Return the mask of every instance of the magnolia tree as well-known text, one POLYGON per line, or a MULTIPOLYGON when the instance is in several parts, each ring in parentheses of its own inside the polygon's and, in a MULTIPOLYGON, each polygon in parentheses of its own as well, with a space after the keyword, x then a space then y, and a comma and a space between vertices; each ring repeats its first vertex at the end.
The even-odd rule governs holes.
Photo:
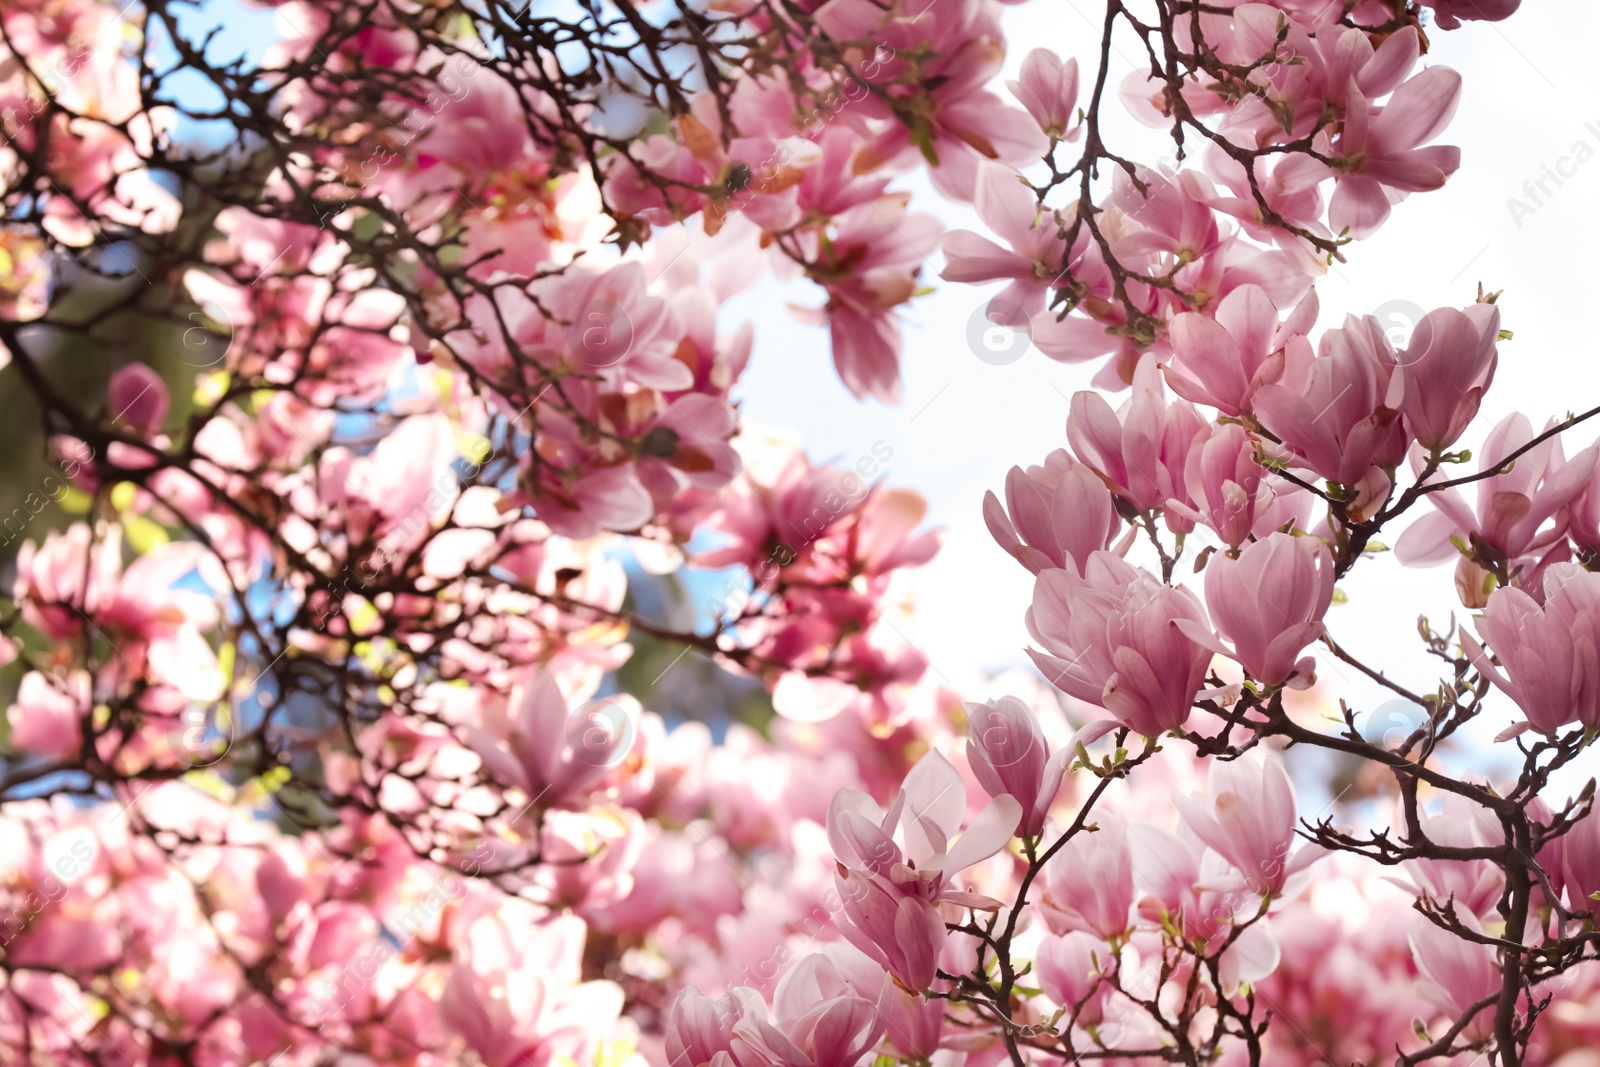
POLYGON ((1006 85, 997 0, 572 0, 295 0, 275 6, 277 37, 238 57, 207 28, 239 12, 173 0, 10 0, 0 11, 0 340, 7 393, 25 396, 39 482, 3 521, 15 562, 0 626, 7 708, 0 782, 0 1062, 38 1064, 483 1064, 489 1067, 948 1067, 1092 1062, 1593 1065, 1600 1031, 1600 814, 1554 787, 1600 729, 1600 471, 1562 432, 1598 412, 1511 414, 1473 455, 1462 446, 1509 334, 1493 295, 1427 313, 1399 349, 1371 316, 1319 330, 1316 282, 1411 195, 1441 188, 1460 160, 1440 139, 1457 109, 1461 75, 1425 59, 1431 37, 1511 16, 1518 0, 1107 0, 1089 29, 1030 52, 1006 85), (1026 457, 979 506, 996 543, 1035 579, 1027 620, 1037 672, 957 693, 900 634, 908 576, 938 550, 919 495, 879 479, 890 449, 831 465, 740 422, 740 382, 758 338, 718 309, 770 267, 829 335, 836 373, 858 398, 899 399, 903 309, 926 292, 925 262, 939 249, 950 286, 1005 280, 983 323, 1094 371, 1051 455, 1026 457), (1466 625, 1418 626, 1437 678, 1357 659, 1324 621, 1351 569, 1449 564, 1466 625), (647 641, 760 690, 773 716, 718 727, 646 709, 618 680, 647 641), (1363 804, 1300 805, 1282 750, 1322 749, 1362 768, 1363 804), (1458 732, 1493 708, 1516 709, 1492 779, 1441 757, 1458 732), (648 583, 695 568, 712 575, 700 624, 678 625, 643 607, 648 583), (1101 122, 1113 105, 1171 137, 1165 166, 1126 155, 1101 122), (902 191, 916 171, 989 231, 946 233, 902 191), (1416 714, 1394 729, 1369 697, 1381 691, 1416 714), (1318 662, 1373 685, 1334 693, 1318 662), (1137 57, 1132 76, 1111 78, 1112 50, 1137 57))

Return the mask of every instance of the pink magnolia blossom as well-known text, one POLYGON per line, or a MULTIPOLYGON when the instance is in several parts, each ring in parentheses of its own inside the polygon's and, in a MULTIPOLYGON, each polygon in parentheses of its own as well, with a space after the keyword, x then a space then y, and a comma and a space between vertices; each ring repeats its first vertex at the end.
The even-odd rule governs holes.
MULTIPOLYGON (((1301 650, 1324 633, 1323 617, 1331 603, 1334 585, 1333 562, 1324 543, 1316 538, 1274 533, 1243 548, 1236 559, 1223 553, 1208 563, 1205 585, 1208 610, 1219 632, 1235 646, 1230 650, 1212 640, 1213 649, 1238 660, 1255 679, 1267 685, 1281 685, 1292 679, 1297 687, 1309 686, 1316 662, 1309 656, 1297 659, 1301 650)), ((1186 620, 1178 625, 1197 640, 1208 636, 1203 629, 1186 620)))
POLYGON ((12 746, 55 759, 65 759, 75 754, 82 744, 81 720, 90 709, 90 680, 87 672, 77 671, 63 681, 31 670, 21 678, 14 703, 6 712, 12 746))
POLYGON ((147 437, 159 433, 170 405, 166 385, 156 373, 143 363, 130 363, 112 376, 108 389, 107 403, 114 420, 118 419, 147 437))
POLYGON ((865 1053, 878 1043, 888 1023, 873 1001, 864 997, 841 976, 828 957, 819 953, 807 956, 786 973, 773 994, 775 1026, 751 1010, 743 1013, 733 1027, 734 1058, 741 1065, 770 1065, 774 1067, 854 1067, 865 1053))
POLYGON ((1213 762, 1209 774, 1209 794, 1173 797, 1188 828, 1243 876, 1243 884, 1250 892, 1268 896, 1280 896, 1289 878, 1316 860, 1319 850, 1307 847, 1290 854, 1295 839, 1296 807, 1295 790, 1279 757, 1259 748, 1230 762, 1213 762))
POLYGON ((835 876, 843 913, 835 922, 847 940, 876 961, 907 988, 917 990, 927 989, 935 978, 938 958, 946 936, 945 922, 939 910, 923 897, 902 895, 883 879, 852 870, 835 876))
MULTIPOLYGON (((1503 984, 1493 946, 1465 940, 1440 927, 1426 917, 1419 915, 1411 920, 1408 940, 1422 983, 1419 991, 1432 1003, 1456 1020, 1471 1007, 1496 995, 1503 984)), ((1493 1014, 1492 1004, 1475 1013, 1465 1032, 1472 1037, 1484 1037, 1493 1014)), ((1473 914, 1456 909, 1455 918, 1470 931, 1481 934, 1483 929, 1473 914)))
POLYGON ((1227 294, 1210 315, 1189 310, 1176 316, 1168 328, 1174 357, 1164 368, 1167 383, 1181 398, 1218 408, 1223 414, 1237 416, 1250 409, 1255 390, 1276 380, 1284 368, 1284 348, 1292 337, 1304 336, 1314 322, 1318 307, 1314 292, 1297 305, 1287 321, 1280 325, 1277 310, 1260 286, 1245 283, 1227 294))
POLYGON ((1138 915, 1147 922, 1172 930, 1191 944, 1204 947, 1233 941, 1220 960, 1219 975, 1225 990, 1237 989, 1241 983, 1261 981, 1276 972, 1283 957, 1277 940, 1265 922, 1252 922, 1260 912, 1259 902, 1251 899, 1227 861, 1190 835, 1179 836, 1146 823, 1129 826, 1128 841, 1138 882, 1149 894, 1138 901, 1138 915))
POLYGON ((977 172, 974 206, 984 224, 1010 245, 1010 252, 978 234, 962 230, 947 232, 941 246, 947 262, 940 276, 948 281, 972 284, 1005 279, 1010 283, 989 302, 987 312, 990 321, 1003 326, 1024 326, 1044 310, 1048 288, 1060 280, 1065 270, 1066 246, 1053 215, 1041 211, 1033 194, 1014 171, 997 163, 983 162, 977 172))
POLYGON ((1492 304, 1478 303, 1461 312, 1446 308, 1429 312, 1415 328, 1408 348, 1396 356, 1404 401, 1388 403, 1401 408, 1407 429, 1422 447, 1438 452, 1454 444, 1477 414, 1482 396, 1492 382, 1497 360, 1496 344, 1499 332, 1499 309, 1492 304))
POLYGON ((1082 930, 1107 941, 1116 941, 1129 931, 1135 898, 1134 875, 1124 821, 1116 815, 1097 816, 1098 830, 1078 832, 1044 867, 1044 892, 1039 905, 1048 925, 1056 934, 1082 930))
MULTIPOLYGON (((1449 901, 1487 921, 1492 921, 1499 905, 1504 885, 1504 872, 1490 861, 1419 858, 1405 861, 1403 869, 1420 894, 1441 905, 1449 901)), ((1428 841, 1447 848, 1474 848, 1497 847, 1504 843, 1504 834, 1494 815, 1451 793, 1444 798, 1442 814, 1424 816, 1419 822, 1428 841)))
POLYGON ((573 715, 556 684, 539 671, 514 688, 504 704, 486 702, 479 711, 481 725, 467 725, 463 730, 466 743, 481 757, 486 771, 498 782, 521 789, 530 799, 526 803, 550 807, 577 802, 608 778, 634 736, 630 716, 617 702, 605 703, 599 710, 573 715))
POLYGON ((1000 851, 1011 838, 1022 816, 1022 805, 1007 793, 993 799, 957 837, 967 809, 967 789, 956 769, 935 750, 917 760, 888 810, 880 809, 865 793, 852 789, 841 790, 829 805, 828 835, 838 861, 847 868, 885 879, 899 892, 934 902, 948 901, 964 906, 985 907, 988 899, 959 889, 952 883, 956 874, 1000 851), (900 840, 893 837, 898 827, 900 840))
MULTIPOLYGON (((1432 565, 1452 558, 1458 553, 1452 537, 1476 540, 1511 559, 1542 553, 1561 540, 1567 521, 1567 508, 1585 489, 1600 459, 1600 451, 1592 446, 1566 461, 1558 437, 1549 438, 1522 453, 1508 470, 1477 481, 1477 507, 1473 510, 1454 487, 1427 494, 1435 510, 1408 526, 1394 545, 1397 559, 1405 565, 1432 565)), ((1486 438, 1479 470, 1497 469, 1510 454, 1535 438, 1529 419, 1518 412, 1505 417, 1486 438)), ((1420 470, 1421 457, 1413 456, 1413 466, 1420 470)))
POLYGON ((845 981, 863 997, 873 1002, 885 1022, 884 1037, 895 1050, 908 1059, 920 1059, 934 1056, 941 1049, 944 1032, 944 1002, 939 998, 925 997, 902 988, 873 960, 845 942, 834 942, 824 946, 821 953, 845 981))
POLYGON ((1521 0, 1428 0, 1422 5, 1434 11, 1436 24, 1445 29, 1457 29, 1461 20, 1498 22, 1508 18, 1517 11, 1521 4, 1521 0))
POLYGON ((1348 230, 1358 238, 1370 236, 1389 216, 1392 203, 1405 193, 1438 189, 1459 166, 1460 152, 1456 147, 1427 144, 1438 137, 1453 116, 1460 97, 1461 77, 1448 67, 1430 67, 1401 84, 1382 108, 1373 108, 1355 81, 1349 82, 1344 101, 1344 123, 1335 149, 1351 168, 1338 176, 1337 187, 1329 204, 1329 221, 1335 230, 1348 230))
POLYGON ((579 981, 585 930, 582 922, 571 916, 552 916, 542 921, 507 922, 511 915, 491 914, 476 919, 464 930, 438 1006, 443 1020, 490 1067, 508 1067, 562 1057, 577 1061, 594 1057, 610 1026, 615 1023, 624 1002, 621 988, 608 981, 579 981))
POLYGON ((1185 470, 1185 486, 1193 507, 1171 498, 1164 505, 1168 512, 1187 516, 1191 521, 1208 526, 1229 546, 1238 547, 1255 531, 1261 520, 1276 518, 1279 511, 1271 507, 1277 496, 1275 488, 1267 482, 1268 473, 1255 458, 1261 446, 1257 438, 1240 426, 1207 424, 1196 437, 1190 449, 1185 470))
MULTIPOLYGON (((1576 913, 1600 914, 1600 840, 1600 819, 1591 808, 1590 812, 1576 822, 1559 840, 1562 844, 1560 871, 1570 910, 1576 913)), ((1541 864, 1545 860, 1541 851, 1541 864)))
POLYGON ((964 704, 970 735, 966 750, 970 767, 980 784, 991 797, 1010 796, 1020 804, 1023 814, 1015 833, 1026 838, 1040 835, 1051 807, 1059 791, 1069 752, 1051 753, 1034 711, 1016 697, 1007 696, 993 702, 964 704))
POLYGON ((1080 131, 1073 121, 1079 86, 1079 71, 1076 59, 1070 58, 1064 61, 1054 52, 1045 48, 1035 48, 1024 58, 1017 80, 1008 81, 1007 86, 1047 135, 1054 140, 1075 141, 1080 131))
POLYGON ((1260 422, 1321 477, 1346 485, 1357 485, 1373 467, 1391 467, 1403 458, 1405 441, 1398 412, 1385 405, 1394 363, 1392 348, 1375 319, 1351 317, 1347 318, 1343 327, 1323 334, 1314 358, 1308 341, 1292 338, 1285 352, 1284 369, 1278 380, 1255 391, 1254 406, 1260 422))
MULTIPOLYGON (((1117 494, 1139 510, 1159 509, 1169 498, 1185 499, 1184 474, 1189 451, 1204 422, 1188 401, 1168 402, 1162 395, 1159 369, 1153 360, 1146 360, 1136 370, 1132 395, 1119 412, 1114 412, 1102 396, 1094 392, 1078 392, 1072 399, 1066 431, 1073 450, 1084 464, 1099 473, 1117 494)), ((1168 522, 1182 527, 1185 520, 1168 515, 1168 522)))
POLYGON ((885 403, 897 403, 901 394, 899 321, 894 309, 910 300, 916 291, 921 264, 936 242, 940 227, 934 216, 907 213, 907 196, 891 195, 851 207, 835 218, 835 230, 807 274, 826 289, 829 297, 824 316, 830 330, 834 363, 842 381, 858 398, 873 397, 885 403))
POLYGON ((665 1029, 665 1051, 669 1067, 734 1067, 737 1063, 733 1053, 734 1028, 745 1017, 760 1018, 767 1011, 758 994, 748 988, 738 987, 719 997, 705 996, 692 986, 680 992, 670 1008, 665 1029))
POLYGON ((868 0, 834 0, 818 9, 818 22, 835 40, 872 41, 889 45, 895 56, 877 78, 881 82, 904 74, 904 80, 886 91, 901 107, 912 107, 923 119, 915 129, 903 122, 892 122, 867 144, 858 166, 869 170, 898 156, 920 156, 930 164, 929 175, 938 191, 956 200, 971 199, 978 165, 987 158, 1018 167, 1043 155, 1048 142, 1032 118, 984 88, 1004 61, 1004 47, 993 8, 960 8, 947 12, 904 0, 887 8, 868 0), (930 51, 934 61, 913 73, 906 68, 911 56, 930 51))
POLYGON ((1035 957, 1035 967, 1042 989, 1055 1003, 1074 1009, 1082 1005, 1075 1018, 1080 1025, 1092 1026, 1104 1019, 1104 1004, 1111 988, 1100 979, 1104 961, 1109 962, 1110 953, 1104 943, 1091 934, 1075 931, 1062 935, 1048 936, 1041 941, 1035 957))
POLYGON ((1600 724, 1600 576, 1574 564, 1557 564, 1544 572, 1542 604, 1527 592, 1511 586, 1498 589, 1489 597, 1487 610, 1474 624, 1482 643, 1463 631, 1460 636, 1462 647, 1476 669, 1516 703, 1534 729, 1550 733, 1575 721, 1590 729, 1600 724), (1491 649, 1500 666, 1490 660, 1491 649))
POLYGON ((1028 629, 1044 650, 1029 650, 1030 657, 1051 683, 1068 694, 1107 709, 1115 720, 1137 733, 1152 737, 1185 725, 1211 659, 1211 652, 1184 633, 1175 620, 1186 619, 1206 627, 1205 609, 1189 589, 1162 585, 1147 573, 1104 551, 1091 554, 1081 578, 1074 570, 1052 569, 1040 573, 1027 617, 1028 629))
POLYGON ((1220 247, 1223 235, 1215 213, 1205 203, 1199 177, 1195 172, 1186 170, 1165 174, 1141 167, 1137 171, 1137 179, 1120 167, 1114 172, 1112 202, 1134 224, 1127 234, 1114 242, 1113 249, 1118 258, 1157 254, 1176 258, 1182 262, 1201 260, 1220 247))
POLYGON ((1121 527, 1112 496, 1101 478, 1062 449, 1049 454, 1043 466, 1011 469, 1006 478, 1006 504, 1003 509, 992 491, 986 492, 983 509, 985 522, 996 542, 1035 575, 1047 569, 1069 567, 1081 573, 1091 554, 1109 547, 1121 527))
POLYGON ((953 843, 951 838, 959 828, 967 809, 966 787, 955 769, 935 750, 918 761, 887 811, 880 810, 868 795, 848 788, 835 795, 828 813, 828 836, 839 864, 837 883, 845 912, 839 926, 849 941, 881 964, 910 989, 925 989, 933 980, 938 955, 945 938, 944 920, 935 905, 945 903, 984 910, 998 905, 993 899, 956 888, 953 876, 1000 850, 1012 837, 1022 816, 1021 804, 1008 794, 997 796, 953 843))

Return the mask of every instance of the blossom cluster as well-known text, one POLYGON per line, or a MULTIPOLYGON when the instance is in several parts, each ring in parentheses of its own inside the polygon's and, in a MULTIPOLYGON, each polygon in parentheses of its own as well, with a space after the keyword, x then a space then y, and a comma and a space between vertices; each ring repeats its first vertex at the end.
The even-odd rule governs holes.
POLYGON ((1549 786, 1600 734, 1600 452, 1561 443, 1582 417, 1506 416, 1469 452, 1510 335, 1495 294, 1429 312, 1400 347, 1368 316, 1323 327, 1316 282, 1412 194, 1440 190, 1461 162, 1444 138, 1463 79, 1427 58, 1428 34, 1513 15, 1517 1, 1157 3, 1154 23, 1112 0, 1100 42, 1031 50, 1004 98, 999 0, 743 0, 550 12, 520 4, 269 3, 281 33, 258 60, 221 61, 167 5, 25 0, 0 10, 0 350, 39 411, 57 509, 17 547, 1 617, 0 1046, 8 1062, 682 1067, 1321 1062, 1588 1063, 1600 1024, 1600 813, 1549 786), (922 496, 885 478, 893 448, 831 463, 743 421, 738 390, 759 338, 722 308, 768 268, 812 294, 800 320, 828 328, 836 374, 857 399, 898 400, 903 318, 936 249, 951 284, 1006 283, 984 310, 1058 361, 1097 364, 1053 453, 1012 471, 980 507, 992 539, 1032 577, 1030 672, 953 680, 932 669, 907 635, 915 574, 940 548, 922 496), (1470 628, 1419 632, 1443 677, 1422 687, 1356 660, 1334 633, 1345 575, 1376 564, 1403 515, 1392 555, 1403 566, 1449 563, 1470 628), (1114 33, 1161 57, 1111 93, 1179 146, 1179 165, 1158 170, 1117 154, 1100 122, 1114 33), (765 714, 686 720, 651 709, 654 685, 692 651, 728 687, 749 683, 765 714), (1513 712, 1511 775, 1456 774, 1441 754, 1488 707, 1513 712), (1419 710, 1403 737, 1374 740, 1325 675, 1339 661, 1419 710), (1364 805, 1325 803, 1300 752, 1321 748, 1360 765, 1364 805), (906 191, 922 176, 947 200, 970 203, 991 235, 943 229, 906 191), (721 575, 721 592, 688 622, 648 610, 651 585, 698 586, 721 575), (647 641, 679 651, 650 686, 629 680, 647 641), (108 358, 88 396, 62 364, 108 358))

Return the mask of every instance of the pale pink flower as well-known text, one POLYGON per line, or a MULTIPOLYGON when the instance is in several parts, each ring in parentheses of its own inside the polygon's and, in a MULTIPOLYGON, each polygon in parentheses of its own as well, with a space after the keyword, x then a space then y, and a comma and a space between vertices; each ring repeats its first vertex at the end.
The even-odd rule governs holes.
POLYGON ((1386 406, 1386 395, 1394 365, 1393 349, 1375 319, 1350 316, 1342 328, 1327 331, 1321 338, 1315 358, 1304 338, 1292 338, 1286 349, 1283 372, 1276 382, 1259 388, 1254 394, 1253 405, 1260 422, 1320 476, 1344 485, 1356 485, 1372 468, 1392 466, 1404 458, 1404 438, 1398 412, 1386 406))
POLYGON ((817 953, 803 958, 783 976, 772 996, 776 1026, 753 1011, 746 1011, 734 1024, 732 1046, 735 1059, 742 1064, 769 1064, 775 1067, 855 1067, 864 1054, 878 1044, 888 1023, 873 1001, 865 998, 839 973, 827 956, 817 953))
MULTIPOLYGON (((1420 894, 1440 905, 1450 901, 1486 920, 1490 920, 1498 908, 1504 885, 1504 872, 1490 860, 1420 859, 1406 860, 1401 866, 1420 894)), ((1504 843, 1504 834, 1494 814, 1471 801, 1453 794, 1446 794, 1442 814, 1422 816, 1421 827, 1428 841, 1447 848, 1475 848, 1498 847, 1504 843)))
MULTIPOLYGON (((1440 927, 1426 917, 1418 914, 1411 922, 1408 939, 1421 981, 1419 990, 1425 998, 1456 1020, 1475 1004, 1497 994, 1503 982, 1493 946, 1467 940, 1440 927)), ((1493 1016, 1493 1006, 1489 1005, 1475 1014, 1465 1033, 1469 1037, 1487 1037, 1489 1023, 1493 1016)), ((1475 915, 1457 908, 1453 914, 1471 932, 1482 934, 1482 929, 1475 915)))
POLYGON ((1243 876, 1243 886, 1253 894, 1280 896, 1289 878, 1316 860, 1320 850, 1308 847, 1290 854, 1295 840, 1296 812, 1295 791, 1279 756, 1260 748, 1229 762, 1213 761, 1209 774, 1209 793, 1173 797, 1187 828, 1243 876))
POLYGON ((1042 939, 1035 955, 1035 969, 1043 992, 1058 1004, 1077 1011, 1075 1020, 1079 1025, 1094 1026, 1104 1017, 1104 1005, 1111 987, 1100 980, 1103 960, 1109 963, 1111 952, 1100 939, 1088 933, 1075 931, 1062 935, 1051 935, 1042 939))
POLYGON ((1550 733, 1575 721, 1590 729, 1600 724, 1600 576, 1575 564, 1555 564, 1544 573, 1542 604, 1523 589, 1504 586, 1490 595, 1486 611, 1474 623, 1483 644, 1464 631, 1459 635, 1463 649, 1476 668, 1521 709, 1534 729, 1550 733), (1501 662, 1496 667, 1485 647, 1501 662))
MULTIPOLYGON (((1275 532, 1244 547, 1236 559, 1221 553, 1208 563, 1205 581, 1208 611, 1220 634, 1234 643, 1231 651, 1212 640, 1212 648, 1239 661, 1253 678, 1267 685, 1281 685, 1293 678, 1296 688, 1309 685, 1316 662, 1309 656, 1296 660, 1301 650, 1324 633, 1323 617, 1331 603, 1334 586, 1333 561, 1321 540, 1275 532)), ((1197 640, 1209 635, 1187 620, 1178 624, 1197 640)))
POLYGON ((1166 381, 1175 393, 1193 402, 1215 407, 1226 415, 1237 416, 1251 408, 1255 390, 1276 380, 1284 366, 1284 349, 1291 337, 1303 336, 1314 322, 1318 304, 1314 292, 1298 304, 1287 321, 1280 325, 1276 308, 1259 285, 1243 284, 1226 294, 1210 315, 1194 311, 1181 312, 1172 321, 1168 330, 1174 358, 1164 367, 1166 381))
POLYGON ((963 832, 959 832, 967 809, 967 789, 956 769, 935 750, 918 759, 886 812, 866 794, 854 789, 839 790, 830 805, 827 822, 829 840, 841 865, 888 880, 897 892, 936 902, 949 901, 963 906, 988 907, 994 902, 955 887, 954 875, 1000 851, 1012 837, 1023 813, 1022 804, 1007 794, 994 798, 963 832))
POLYGON ((1051 930, 1057 933, 1083 930, 1109 942, 1123 937, 1132 926, 1131 914, 1135 900, 1134 875, 1124 821, 1112 813, 1096 816, 1098 831, 1081 830, 1044 865, 1044 890, 1038 906, 1051 930))
POLYGON ((1600 892, 1600 817, 1592 809, 1557 840, 1561 843, 1560 876, 1565 885, 1570 910, 1579 914, 1600 915, 1600 899, 1595 899, 1600 892))
POLYGON ((91 706, 90 676, 80 669, 63 680, 32 671, 22 676, 14 703, 6 712, 12 747, 58 760, 69 758, 77 753, 82 743, 81 722, 91 706))
POLYGON ((1062 59, 1054 52, 1046 48, 1035 48, 1024 58, 1017 80, 1007 80, 1007 86, 1047 135, 1053 139, 1075 141, 1080 131, 1073 121, 1079 86, 1079 69, 1075 58, 1062 59))
POLYGON ((1024 813, 1015 833, 1022 837, 1039 836, 1059 790, 1069 754, 1066 750, 1051 754, 1035 712, 1017 697, 1005 696, 996 701, 964 704, 970 736, 966 751, 973 774, 991 798, 1008 795, 1018 801, 1024 813))
MULTIPOLYGON (((1144 359, 1135 372, 1132 395, 1119 412, 1114 412, 1099 392, 1081 391, 1072 397, 1067 426, 1068 440, 1079 459, 1105 479, 1115 492, 1139 510, 1159 509, 1169 498, 1184 500, 1187 495, 1184 479, 1189 450, 1205 421, 1187 401, 1168 402, 1163 396, 1159 368, 1153 359, 1144 359)), ((1168 515, 1168 523, 1186 531, 1186 519, 1168 515)))
POLYGON ((513 688, 508 700, 485 702, 479 711, 480 724, 463 727, 464 741, 483 761, 485 771, 498 783, 519 788, 530 798, 528 803, 551 808, 580 801, 610 776, 634 738, 631 713, 616 701, 603 703, 597 710, 572 714, 558 687, 542 671, 534 671, 524 682, 513 688))
POLYGON ((1183 632, 1175 622, 1185 618, 1206 627, 1205 611, 1193 593, 1182 587, 1169 587, 1107 552, 1091 555, 1082 577, 1070 569, 1051 569, 1039 574, 1027 618, 1028 629, 1044 650, 1029 650, 1030 657, 1051 683, 1068 694, 1107 709, 1118 722, 1141 735, 1152 737, 1184 726, 1209 665, 1212 653, 1183 632))
POLYGON ((1003 509, 992 491, 986 491, 983 508, 984 520, 997 543, 1035 575, 1049 568, 1071 567, 1081 573, 1091 554, 1109 547, 1121 525, 1112 496, 1101 478, 1062 449, 1047 455, 1043 466, 1011 469, 1006 478, 1006 503, 1003 509))
POLYGON ((1254 459, 1262 445, 1256 437, 1237 424, 1216 425, 1207 423, 1191 444, 1185 471, 1185 486, 1193 507, 1176 500, 1168 500, 1165 505, 1168 512, 1183 515, 1214 530, 1224 543, 1234 548, 1246 541, 1263 518, 1275 518, 1278 512, 1271 507, 1278 497, 1274 487, 1267 482, 1268 472, 1254 459))
POLYGON ((1476 303, 1463 312, 1447 308, 1430 311, 1414 329, 1407 349, 1396 356, 1399 367, 1398 382, 1403 401, 1391 395, 1388 406, 1401 408, 1408 431, 1424 448, 1439 452, 1454 444, 1477 414, 1482 396, 1491 385, 1497 362, 1496 344, 1499 332, 1499 309, 1490 303, 1476 303))
MULTIPOLYGON (((1427 494, 1435 510, 1408 526, 1395 543, 1396 558, 1405 565, 1431 565, 1454 558, 1458 550, 1452 538, 1479 542, 1511 559, 1543 553, 1562 540, 1568 517, 1567 507, 1587 486, 1600 458, 1600 452, 1594 445, 1566 461, 1557 434, 1519 455, 1510 469, 1477 482, 1477 506, 1474 511, 1454 487, 1427 494)), ((1534 439, 1530 420, 1516 412, 1503 419, 1489 435, 1482 450, 1481 471, 1499 468, 1507 456, 1534 439)), ((1420 473, 1423 457, 1413 454, 1412 464, 1420 473)))
POLYGON ((736 987, 719 997, 705 996, 692 986, 679 992, 668 1013, 665 1031, 665 1050, 668 1067, 734 1067, 733 1034, 735 1026, 746 1017, 761 1018, 765 1013, 765 1005, 754 991, 745 987, 736 987))
POLYGON ((1045 309, 1047 290, 1064 274, 1066 247, 1053 213, 1043 211, 1022 177, 1008 167, 986 161, 979 165, 973 204, 983 223, 1011 247, 1005 250, 987 238, 963 229, 946 233, 941 246, 947 262, 940 276, 948 281, 971 284, 1006 279, 1010 283, 987 304, 989 320, 1003 326, 1023 326, 1045 309))
POLYGON ((867 794, 851 789, 840 790, 831 804, 827 822, 829 840, 840 866, 836 881, 844 906, 839 928, 850 942, 881 964, 910 989, 925 989, 932 981, 946 932, 938 904, 981 909, 996 908, 1000 902, 955 887, 954 875, 1001 850, 1013 835, 1022 816, 1022 806, 1010 795, 997 796, 953 843, 967 809, 967 790, 958 772, 935 750, 917 761, 888 810, 882 812, 867 794))
POLYGON ((1419 73, 1397 88, 1383 108, 1373 108, 1355 80, 1349 81, 1344 101, 1344 119, 1335 152, 1353 166, 1336 175, 1337 185, 1329 205, 1329 220, 1335 231, 1349 231, 1356 239, 1368 237, 1389 217, 1392 203, 1405 193, 1439 189, 1460 164, 1459 148, 1427 144, 1441 134, 1452 118, 1460 98, 1461 77, 1448 67, 1431 67, 1419 73))

